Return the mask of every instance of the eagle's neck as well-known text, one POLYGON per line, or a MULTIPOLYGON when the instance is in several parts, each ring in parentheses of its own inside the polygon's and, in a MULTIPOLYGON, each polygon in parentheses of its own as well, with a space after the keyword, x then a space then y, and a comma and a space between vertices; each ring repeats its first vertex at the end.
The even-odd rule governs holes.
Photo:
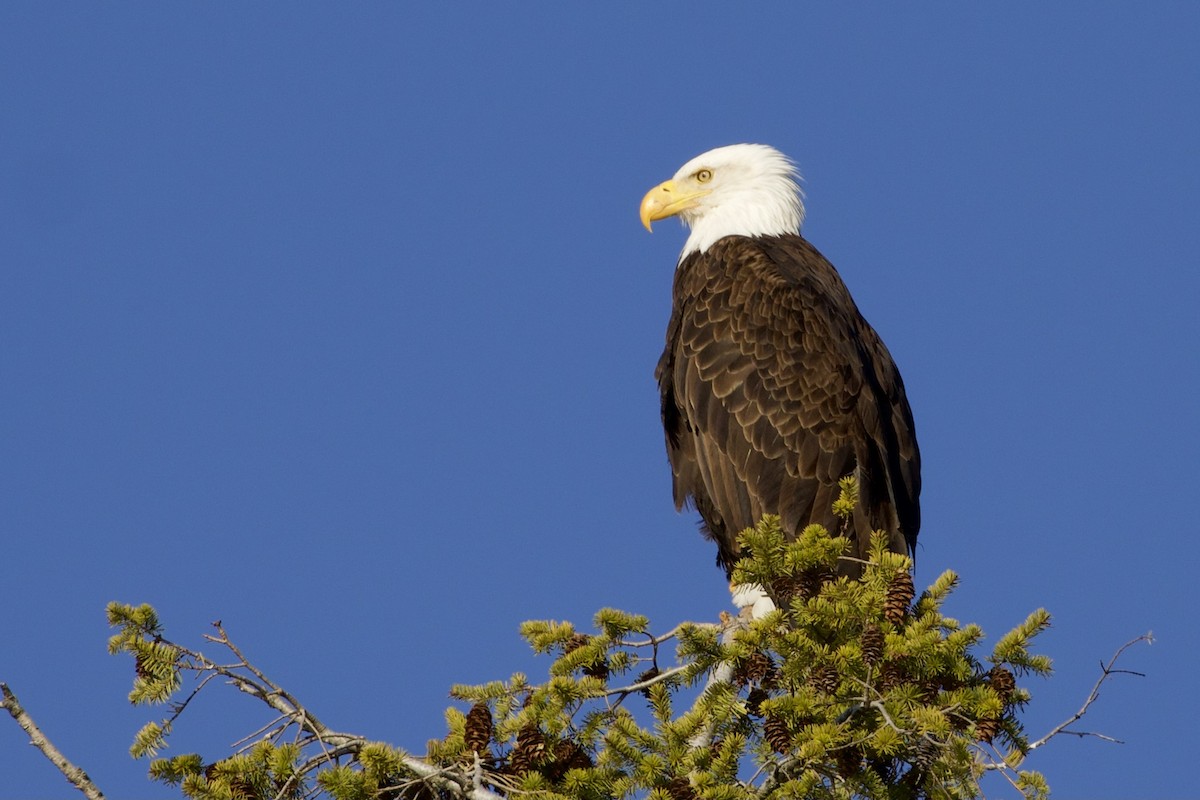
POLYGON ((784 179, 756 185, 744 191, 723 192, 718 199, 716 192, 702 204, 680 215, 691 230, 680 257, 680 261, 693 253, 702 253, 723 237, 734 235, 750 237, 799 234, 805 211, 798 188, 792 180, 784 179))

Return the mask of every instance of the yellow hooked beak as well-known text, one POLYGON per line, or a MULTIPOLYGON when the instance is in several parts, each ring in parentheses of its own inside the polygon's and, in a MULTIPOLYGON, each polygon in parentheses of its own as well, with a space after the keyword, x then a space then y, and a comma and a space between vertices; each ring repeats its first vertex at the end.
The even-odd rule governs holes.
POLYGON ((673 216, 696 206, 698 199, 710 193, 709 189, 688 192, 680 190, 674 180, 667 180, 650 190, 642 200, 640 208, 640 218, 647 230, 652 231, 651 222, 673 216))

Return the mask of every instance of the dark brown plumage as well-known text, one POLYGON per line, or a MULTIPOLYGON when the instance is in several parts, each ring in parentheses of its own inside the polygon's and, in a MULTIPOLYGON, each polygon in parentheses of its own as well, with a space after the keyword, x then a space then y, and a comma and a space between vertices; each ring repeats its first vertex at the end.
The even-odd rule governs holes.
MULTIPOLYGON (((738 556, 737 535, 766 514, 780 515, 785 531, 793 536, 812 522, 851 538, 850 557, 865 557, 872 529, 887 530, 893 550, 912 553, 919 527, 920 460, 912 416, 898 369, 881 339, 861 315, 835 268, 798 233, 756 236, 724 236, 702 250, 685 253, 677 267, 666 347, 656 370, 677 508, 691 502, 701 515, 705 532, 718 546, 718 562, 728 573, 738 556), (860 502, 848 527, 831 512, 841 478, 849 474, 858 477, 860 502)), ((843 574, 856 575, 861 571, 855 562, 844 562, 843 574)))

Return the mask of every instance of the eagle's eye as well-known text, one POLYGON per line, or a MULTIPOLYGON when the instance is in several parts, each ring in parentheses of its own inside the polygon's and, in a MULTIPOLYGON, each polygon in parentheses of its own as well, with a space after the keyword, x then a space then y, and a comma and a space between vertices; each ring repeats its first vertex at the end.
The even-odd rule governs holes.
POLYGON ((701 183, 705 183, 712 179, 712 171, 708 169, 703 169, 694 174, 695 179, 701 183))

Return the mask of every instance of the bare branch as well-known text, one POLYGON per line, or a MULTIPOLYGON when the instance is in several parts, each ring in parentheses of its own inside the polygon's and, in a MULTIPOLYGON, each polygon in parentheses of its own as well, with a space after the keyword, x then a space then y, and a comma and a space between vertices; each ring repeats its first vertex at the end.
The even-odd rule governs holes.
MULTIPOLYGON (((1101 675, 1080 708, 1067 720, 1057 726, 1044 736, 1028 746, 1027 753, 1044 745, 1054 737, 1060 735, 1070 735, 1082 738, 1096 738, 1115 743, 1124 744, 1121 740, 1098 732, 1070 730, 1069 727, 1083 717, 1098 698, 1101 686, 1113 675, 1122 674, 1143 675, 1135 671, 1114 668, 1115 664, 1127 649, 1140 642, 1153 643, 1152 634, 1148 633, 1131 640, 1121 646, 1107 663, 1101 663, 1101 675)), ((984 770, 998 772, 1016 788, 1020 788, 1012 774, 1024 757, 1019 755, 1016 763, 1011 763, 994 745, 990 745, 992 753, 977 744, 976 748, 982 757, 980 763, 984 770)))
POLYGON ((16 696, 5 683, 0 683, 0 691, 2 698, 0 704, 26 733, 30 739, 30 744, 38 748, 64 776, 72 784, 90 800, 104 800, 104 796, 100 789, 94 784, 83 769, 75 765, 66 758, 41 731, 29 714, 24 710, 16 696))
POLYGON ((869 705, 880 713, 886 724, 891 728, 897 732, 903 734, 908 732, 896 725, 888 713, 884 704, 882 701, 877 700, 871 702, 869 705))
MULTIPOLYGON (((300 778, 341 757, 357 755, 369 741, 363 737, 330 730, 293 696, 251 663, 229 637, 220 622, 215 622, 218 635, 206 635, 205 639, 225 647, 236 657, 238 663, 230 665, 217 664, 199 652, 162 640, 195 662, 184 667, 201 674, 207 673, 203 679, 205 683, 217 674, 224 677, 238 689, 259 699, 278 713, 278 717, 258 730, 258 740, 277 737, 291 724, 298 729, 297 743, 303 747, 316 746, 320 750, 298 766, 295 775, 279 791, 280 798, 286 796, 300 778)), ((411 755, 403 754, 402 763, 421 781, 467 800, 502 800, 502 796, 482 786, 477 767, 473 775, 456 768, 437 767, 411 755)), ((256 734, 252 734, 236 743, 244 748, 256 734)), ((634 684, 629 690, 640 688, 642 684, 634 684)), ((642 683, 649 686, 653 679, 642 683)))
POLYGON ((648 638, 641 641, 620 640, 614 643, 621 646, 636 648, 656 647, 678 636, 680 630, 686 627, 693 627, 699 629, 719 629, 723 626, 713 623, 681 622, 666 632, 657 636, 647 634, 648 638))
POLYGON ((1082 738, 1097 738, 1106 741, 1118 744, 1125 744, 1124 740, 1119 739, 1103 734, 1096 732, 1064 729, 1057 732, 1062 735, 1070 735, 1082 738))
POLYGON ((1003 761, 1003 757, 998 760, 992 760, 986 767, 997 770, 1009 783, 1014 788, 1023 796, 1025 795, 1017 781, 1013 776, 1013 768, 1003 761))
POLYGON ((1029 745, 1028 750, 1031 751, 1044 745, 1054 737, 1060 734, 1066 734, 1082 737, 1094 737, 1109 741, 1122 743, 1117 739, 1093 732, 1069 730, 1069 726, 1080 720, 1099 697, 1100 688, 1111 676, 1118 674, 1129 674, 1145 677, 1142 673, 1114 669, 1114 665, 1127 649, 1140 642, 1153 643, 1153 633, 1147 633, 1127 642, 1119 648, 1106 664, 1101 664, 1102 673, 1082 705, 1070 718, 1057 726, 1044 736, 1029 745))
POLYGON ((597 696, 607 697, 618 695, 622 697, 641 691, 651 686, 661 682, 689 669, 691 665, 682 665, 661 671, 651 677, 636 682, 630 685, 606 690, 597 696))
POLYGON ((279 715, 255 731, 232 743, 231 748, 237 748, 248 745, 242 749, 248 749, 250 745, 257 741, 276 738, 286 728, 290 721, 284 715, 279 715))
POLYGON ((473 787, 470 779, 464 776, 458 775, 443 768, 437 767, 421 760, 407 755, 404 759, 404 765, 428 783, 438 788, 450 791, 469 800, 504 800, 503 796, 483 787, 473 787))

